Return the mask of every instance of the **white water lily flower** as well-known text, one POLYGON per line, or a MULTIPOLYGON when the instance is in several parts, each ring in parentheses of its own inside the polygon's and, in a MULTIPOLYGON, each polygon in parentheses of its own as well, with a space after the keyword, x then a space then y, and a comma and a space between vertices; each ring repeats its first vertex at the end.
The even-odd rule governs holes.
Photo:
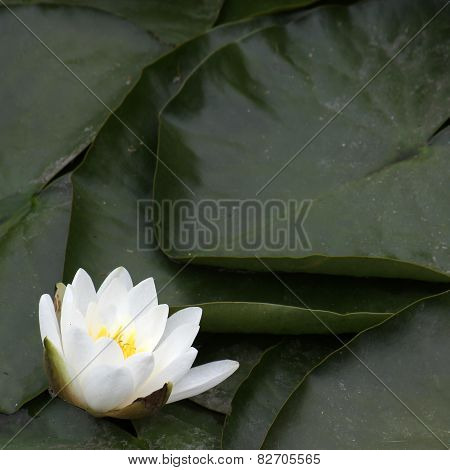
POLYGON ((120 267, 110 273, 97 292, 90 277, 83 269, 79 269, 70 285, 59 287, 54 304, 48 293, 41 297, 39 307, 40 330, 45 350, 46 366, 51 388, 63 398, 97 416, 113 416, 121 418, 134 418, 147 415, 159 406, 199 394, 215 386, 230 376, 238 367, 239 363, 229 360, 218 361, 191 368, 198 352, 191 346, 199 330, 202 309, 195 307, 184 308, 168 318, 169 308, 166 304, 158 305, 155 283, 151 277, 134 286, 126 268, 120 267))

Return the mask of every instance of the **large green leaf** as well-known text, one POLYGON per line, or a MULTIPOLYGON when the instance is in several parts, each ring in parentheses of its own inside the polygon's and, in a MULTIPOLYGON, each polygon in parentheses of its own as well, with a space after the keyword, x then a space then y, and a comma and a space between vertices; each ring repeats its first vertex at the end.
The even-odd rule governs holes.
POLYGON ((50 398, 47 393, 27 404, 25 408, 10 416, 0 415, 0 448, 13 449, 50 449, 54 450, 73 449, 91 450, 96 449, 145 449, 145 444, 129 433, 108 420, 95 419, 84 411, 68 404, 59 399, 55 399, 48 404, 50 398))
POLYGON ((450 292, 420 302, 391 318, 381 325, 360 334, 345 346, 331 356, 311 373, 293 394, 277 418, 264 443, 264 448, 297 449, 438 449, 450 446, 449 424, 450 420, 450 377, 448 363, 450 352, 450 292))
POLYGON ((139 438, 146 442, 148 449, 165 450, 173 449, 194 450, 201 450, 216 449, 220 448, 220 440, 222 427, 224 418, 221 414, 210 411, 195 404, 185 401, 164 406, 158 413, 147 419, 135 420, 134 424, 139 438))
POLYGON ((281 343, 265 353, 261 360, 250 373, 247 379, 238 390, 232 402, 232 412, 226 419, 223 434, 223 447, 229 449, 259 449, 264 441, 265 437, 277 415, 283 407, 289 397, 310 370, 342 344, 332 336, 302 336, 300 337, 284 339, 281 343))
POLYGON ((8 4, 30 4, 43 3, 63 5, 88 6, 116 14, 129 20, 149 31, 157 39, 170 46, 183 42, 207 30, 215 22, 223 0, 98 0, 4 0, 8 4))
POLYGON ((62 279, 67 236, 71 211, 72 187, 67 176, 52 183, 40 193, 26 200, 13 218, 8 219, 0 225, 0 304, 1 308, 0 319, 0 412, 11 413, 18 409, 21 405, 41 392, 48 385, 43 368, 43 350, 39 332, 38 315, 38 306, 40 295, 46 292, 52 293, 56 282, 62 279))
MULTIPOLYGON (((177 64, 181 63, 176 52, 173 64, 163 58, 164 66, 155 65, 146 69, 141 80, 120 108, 118 114, 142 140, 143 145, 115 119, 110 119, 97 138, 81 166, 73 176, 75 195, 64 277, 68 282, 80 266, 92 274, 97 285, 115 266, 122 265, 129 269, 136 281, 151 275, 155 277, 160 293, 160 300, 176 308, 185 305, 202 305, 204 309, 202 327, 205 331, 291 334, 300 333, 329 332, 299 300, 297 296, 340 333, 358 331, 383 320, 391 313, 399 310, 413 301, 443 290, 443 286, 414 282, 353 279, 297 274, 284 275, 283 279, 294 292, 287 289, 269 273, 234 273, 190 265, 179 272, 182 266, 172 263, 160 250, 142 251, 138 244, 152 229, 152 220, 145 221, 146 204, 137 205, 137 201, 151 198, 151 184, 155 161, 149 151, 156 140, 151 127, 156 119, 154 114, 161 103, 157 96, 171 93, 173 78, 177 78, 177 64)), ((200 57, 202 48, 219 41, 204 39, 205 43, 194 41, 194 53, 200 57)), ((183 81, 189 72, 189 60, 180 69, 183 73, 179 81, 183 81)))
POLYGON ((226 414, 231 413, 231 403, 235 394, 242 383, 261 359, 266 351, 281 341, 279 337, 272 335, 244 335, 222 334, 203 334, 196 340, 195 345, 199 352, 195 365, 199 365, 204 363, 226 359, 230 359, 239 362, 239 368, 233 375, 226 380, 215 387, 199 395, 192 397, 191 400, 198 404, 214 411, 226 414))
POLYGON ((62 168, 92 141, 101 126, 111 113, 107 108, 115 109, 139 78, 142 68, 159 55, 161 47, 158 41, 126 21, 102 12, 84 8, 35 6, 12 7, 13 13, 5 7, 0 7, 0 28, 2 32, 0 55, 2 61, 0 99, 2 106, 0 112, 0 198, 3 218, 4 199, 8 198, 8 217, 15 203, 19 210, 23 194, 30 194, 40 189, 62 168), (75 73, 76 77, 60 62, 64 62, 75 73), (46 45, 41 44, 37 37, 46 45))
POLYGON ((223 46, 237 39, 245 36, 261 28, 281 22, 286 22, 295 17, 295 13, 287 17, 282 18, 269 16, 222 26, 213 29, 207 33, 193 39, 178 47, 169 54, 165 55, 148 67, 145 76, 147 91, 146 97, 147 105, 147 116, 146 143, 155 153, 157 148, 157 138, 159 122, 158 115, 161 110, 173 96, 177 93, 193 70, 213 52, 223 46))
POLYGON ((318 0, 244 0, 225 0, 219 16, 218 22, 223 23, 238 20, 244 18, 287 10, 303 7, 314 3, 318 0))
POLYGON ((312 246, 283 246, 276 251, 265 245, 253 249, 240 243, 230 248, 230 240, 262 240, 262 231, 258 224, 235 224, 230 230, 229 213, 217 220, 217 247, 207 251, 199 244, 181 249, 185 219, 164 217, 161 241, 166 254, 177 260, 236 268, 264 269, 255 254, 276 270, 423 279, 449 281, 450 253, 447 247, 450 230, 450 209, 447 177, 450 167, 447 148, 431 146, 428 141, 448 117, 450 83, 446 66, 449 52, 449 8, 445 9, 406 47, 407 41, 446 4, 444 0, 424 2, 418 0, 382 1, 368 0, 346 7, 334 6, 312 10, 297 21, 284 26, 274 26, 255 33, 212 54, 190 78, 161 114, 158 168, 155 183, 156 201, 248 200, 313 201, 304 226, 312 246), (390 63, 385 65, 401 48, 402 52, 390 63), (288 167, 278 173, 289 160, 288 167))

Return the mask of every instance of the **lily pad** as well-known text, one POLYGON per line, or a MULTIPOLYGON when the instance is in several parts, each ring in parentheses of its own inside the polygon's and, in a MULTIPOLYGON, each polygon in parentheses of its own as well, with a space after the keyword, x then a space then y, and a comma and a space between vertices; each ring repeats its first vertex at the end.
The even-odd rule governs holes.
POLYGON ((287 10, 304 7, 314 3, 318 0, 247 0, 243 1, 237 0, 225 0, 219 16, 218 23, 224 23, 254 16, 274 13, 287 10))
POLYGON ((111 111, 117 107, 139 78, 142 68, 159 55, 161 48, 160 44, 146 33, 128 22, 103 12, 85 8, 37 6, 19 6, 11 8, 0 7, 0 27, 3 39, 0 46, 2 60, 0 100, 2 104, 0 115, 0 134, 3 138, 0 153, 0 198, 3 218, 4 199, 11 201, 39 190, 91 142, 111 111))
POLYGON ((137 420, 133 422, 139 438, 146 442, 147 448, 155 450, 200 450, 219 449, 221 433, 224 418, 221 414, 213 412, 188 401, 183 401, 176 403, 164 406, 157 414, 148 419, 137 420))
POLYGON ((232 411, 226 419, 223 433, 222 446, 227 449, 259 449, 276 417, 282 409, 289 397, 310 370, 318 364, 327 356, 340 347, 341 343, 333 336, 305 336, 293 338, 287 338, 266 352, 237 391, 231 405, 232 411))
POLYGON ((296 17, 296 13, 286 17, 268 16, 217 27, 179 46, 170 53, 163 56, 147 68, 143 79, 146 83, 147 89, 146 99, 147 105, 147 132, 152 137, 147 137, 146 143, 154 153, 157 149, 157 144, 159 120, 159 113, 168 102, 182 87, 185 81, 198 66, 212 53, 227 44, 235 40, 246 36, 261 28, 280 23, 284 23, 296 17))
MULTIPOLYGON (((162 249, 174 260, 232 268, 264 270, 256 255, 274 270, 367 276, 398 277, 448 282, 450 278, 450 252, 446 246, 450 233, 450 209, 446 176, 449 170, 448 148, 437 148, 428 142, 448 117, 450 87, 446 65, 450 49, 447 26, 450 13, 443 0, 424 2, 419 0, 379 1, 369 0, 346 6, 331 6, 312 10, 297 21, 264 29, 220 49, 197 69, 161 114, 158 167, 155 179, 154 195, 159 204, 181 200, 196 204, 205 200, 270 201, 313 201, 302 227, 310 243, 284 244, 275 250, 265 242, 259 224, 229 224, 229 213, 216 221, 215 247, 207 251, 198 243, 183 249, 186 219, 163 217, 160 239, 162 249), (412 41, 408 42, 438 11, 442 12, 412 41), (235 243, 232 247, 230 240, 255 240, 254 245, 235 243)), ((274 221, 275 228, 284 229, 281 221, 274 221)))
MULTIPOLYGON (((416 300, 444 290, 443 285, 406 281, 353 279, 344 277, 291 274, 281 276, 289 290, 269 273, 252 273, 232 272, 191 265, 183 267, 170 261, 156 246, 145 243, 146 237, 151 238, 154 230, 153 219, 147 215, 151 205, 152 179, 156 161, 149 151, 156 141, 150 130, 155 118, 149 110, 156 109, 158 91, 157 83, 173 82, 176 60, 171 67, 161 67, 159 76, 154 74, 155 69, 152 65, 145 70, 140 81, 118 110, 118 114, 142 140, 143 145, 113 117, 107 122, 89 151, 83 163, 73 175, 75 195, 65 268, 65 280, 70 280, 80 266, 86 269, 98 284, 117 265, 126 266, 137 281, 154 275, 159 291, 159 299, 175 309, 187 305, 201 305, 204 311, 202 331, 285 334, 329 332, 305 305, 311 308, 337 332, 355 332, 382 321, 390 315, 416 300)), ((190 69, 184 69, 183 81, 190 69)))
POLYGON ((450 419, 449 397, 450 377, 448 370, 450 318, 450 292, 417 303, 378 326, 360 334, 311 372, 292 395, 276 419, 268 434, 263 447, 270 449, 441 449, 450 447, 449 425, 450 419))
POLYGON ((83 410, 67 404, 59 399, 55 399, 49 403, 51 397, 46 393, 29 403, 21 410, 10 416, 0 415, 0 447, 8 449, 27 449, 69 450, 80 449, 84 450, 105 449, 145 449, 144 443, 129 433, 110 421, 95 419, 83 410))
POLYGON ((45 292, 53 293, 56 284, 62 277, 71 210, 72 196, 72 188, 69 177, 65 176, 49 185, 41 192, 25 201, 15 215, 0 225, 0 273, 2 281, 0 288, 0 303, 1 307, 0 324, 0 400, 0 412, 11 413, 18 409, 21 405, 42 392, 47 386, 43 365, 43 350, 39 332, 38 313, 38 305, 41 294, 45 292))
POLYGON ((168 1, 152 0, 45 0, 5 0, 6 4, 31 4, 42 3, 62 5, 89 6, 112 13, 129 20, 153 34, 156 39, 168 45, 172 46, 185 41, 205 31, 212 26, 216 20, 223 0, 172 0, 168 1))
POLYGON ((199 352, 195 365, 219 360, 226 358, 239 362, 239 368, 233 375, 226 380, 215 387, 201 394, 191 398, 192 401, 208 409, 228 415, 231 411, 231 403, 238 389, 261 359, 266 351, 279 343, 282 339, 273 335, 256 335, 204 334, 200 336, 195 345, 199 352))

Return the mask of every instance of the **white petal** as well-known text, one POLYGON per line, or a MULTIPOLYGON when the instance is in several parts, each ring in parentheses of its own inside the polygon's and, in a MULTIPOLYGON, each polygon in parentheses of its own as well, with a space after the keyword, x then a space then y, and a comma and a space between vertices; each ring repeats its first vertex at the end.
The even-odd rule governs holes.
POLYGON ((179 381, 184 376, 187 374, 195 360, 198 351, 194 348, 187 349, 189 350, 177 358, 170 364, 162 370, 160 372, 152 374, 148 380, 138 391, 138 397, 145 397, 158 390, 164 386, 168 382, 174 383, 179 381))
POLYGON ((128 294, 129 302, 130 313, 132 318, 150 308, 158 306, 157 294, 155 284, 153 278, 148 278, 138 284, 130 290, 128 294))
POLYGON ((74 327, 67 330, 63 345, 64 355, 74 374, 77 375, 83 371, 94 359, 97 352, 94 341, 87 333, 87 332, 79 328, 74 327))
POLYGON ((154 366, 154 359, 152 353, 138 353, 129 357, 125 362, 125 366, 128 367, 131 372, 133 377, 134 387, 134 393, 130 399, 130 403, 137 399, 141 397, 138 392, 141 386, 148 380, 152 373, 154 366))
POLYGON ((97 297, 94 285, 92 280, 85 270, 80 268, 75 275, 72 283, 76 307, 82 314, 86 316, 87 308, 90 302, 95 302, 97 297))
POLYGON ((127 313, 128 307, 127 305, 128 301, 126 288, 118 278, 112 280, 99 297, 97 308, 97 313, 99 321, 101 324, 106 326, 110 330, 122 323, 120 317, 127 313))
POLYGON ((162 342, 154 352, 155 360, 155 371, 159 372, 179 356, 186 352, 192 344, 199 330, 199 326, 194 324, 183 324, 178 327, 162 342))
POLYGON ((82 383, 83 393, 88 406, 93 412, 102 413, 119 408, 127 401, 132 394, 134 390, 132 373, 127 367, 117 367, 106 365, 100 365, 89 369, 83 377, 82 383))
POLYGON ((75 303, 72 285, 68 284, 66 288, 63 300, 61 311, 61 317, 60 321, 61 325, 61 333, 63 348, 65 344, 67 332, 72 328, 77 328, 81 330, 86 331, 86 320, 77 309, 75 303))
POLYGON ((98 307, 96 303, 91 302, 88 306, 86 316, 85 314, 86 326, 87 330, 91 336, 95 338, 98 334, 103 325, 102 324, 99 315, 98 307))
POLYGON ((42 341, 46 336, 52 342, 62 355, 62 349, 60 333, 58 322, 56 316, 53 302, 51 298, 47 293, 41 296, 39 304, 39 321, 41 337, 42 341))
POLYGON ((93 365, 98 365, 102 364, 119 366, 123 366, 125 361, 122 350, 116 341, 107 337, 103 337, 95 341, 95 350, 93 362, 93 365))
POLYGON ((132 373, 134 381, 135 387, 136 388, 140 387, 150 376, 153 370, 154 366, 154 356, 150 353, 144 352, 135 354, 126 359, 125 366, 129 368, 132 373))
POLYGON ((188 323, 199 325, 201 319, 202 313, 202 309, 198 307, 189 307, 178 311, 170 316, 167 321, 166 328, 162 337, 161 340, 162 341, 166 338, 179 326, 183 324, 188 323))
POLYGON ((133 284, 130 276, 127 270, 123 267, 118 267, 111 272, 106 278, 98 290, 97 294, 99 297, 114 279, 118 279, 128 292, 133 286, 133 284))
POLYGON ((66 361, 66 369, 68 373, 70 379, 69 383, 70 391, 72 395, 77 402, 78 406, 85 407, 86 402, 85 401, 84 395, 82 390, 80 377, 70 365, 66 361))
POLYGON ((119 345, 113 340, 109 338, 101 338, 95 342, 85 331, 75 328, 68 331, 67 338, 67 346, 65 349, 65 355, 68 370, 75 386, 82 389, 81 383, 91 370, 99 366, 103 365, 119 367, 124 365, 124 359, 122 351, 119 345))
POLYGON ((136 332, 136 344, 137 348, 152 352, 160 340, 165 329, 169 310, 168 306, 164 304, 161 304, 140 315, 139 314, 135 320, 136 332))
POLYGON ((182 379, 174 384, 168 403, 174 402, 200 394, 209 389, 214 387, 226 379, 236 371, 239 366, 238 362, 230 360, 223 360, 205 364, 191 369, 182 379))

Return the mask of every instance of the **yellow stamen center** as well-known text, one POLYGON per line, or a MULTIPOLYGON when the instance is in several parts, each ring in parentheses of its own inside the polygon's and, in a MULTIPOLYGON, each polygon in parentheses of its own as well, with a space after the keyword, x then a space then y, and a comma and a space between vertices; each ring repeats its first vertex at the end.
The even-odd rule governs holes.
POLYGON ((102 337, 107 337, 112 339, 117 342, 122 350, 125 359, 135 354, 136 352, 136 333, 134 328, 125 328, 121 325, 114 333, 110 333, 107 328, 103 326, 96 335, 95 339, 98 339, 102 337))

